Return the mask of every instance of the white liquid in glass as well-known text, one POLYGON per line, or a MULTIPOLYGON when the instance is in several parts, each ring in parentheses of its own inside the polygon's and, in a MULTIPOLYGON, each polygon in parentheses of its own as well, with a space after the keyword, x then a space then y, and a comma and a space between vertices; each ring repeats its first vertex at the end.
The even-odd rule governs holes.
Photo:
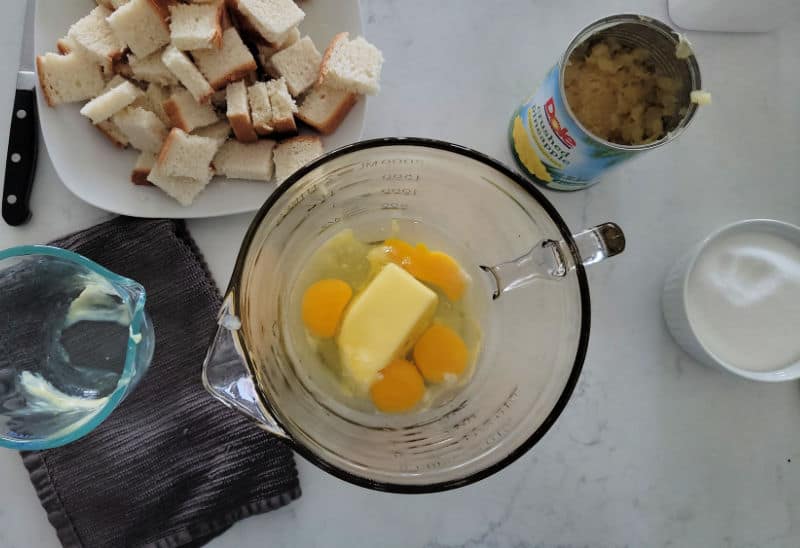
POLYGON ((705 347, 719 359, 738 368, 754 371, 770 371, 780 369, 800 360, 800 246, 775 234, 764 232, 751 232, 725 235, 710 244, 702 253, 689 277, 687 291, 687 313, 696 334, 705 347))

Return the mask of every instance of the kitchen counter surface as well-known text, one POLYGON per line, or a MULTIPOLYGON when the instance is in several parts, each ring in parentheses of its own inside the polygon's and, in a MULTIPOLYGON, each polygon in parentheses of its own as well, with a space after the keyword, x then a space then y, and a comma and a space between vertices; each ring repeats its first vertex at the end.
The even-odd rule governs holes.
MULTIPOLYGON (((697 52, 706 88, 714 94, 714 104, 703 109, 687 132, 676 142, 633 161, 591 189, 573 194, 546 192, 574 231, 606 221, 619 222, 628 236, 626 253, 589 271, 594 324, 586 364, 574 396, 556 425, 533 450, 496 476, 454 492, 422 496, 376 494, 344 483, 298 459, 304 497, 286 508, 238 524, 210 545, 214 548, 347 547, 369 544, 384 547, 566 547, 667 546, 792 547, 800 545, 800 390, 797 383, 771 385, 748 382, 700 366, 676 348, 665 328, 658 299, 666 270, 689 246, 723 224, 746 218, 772 218, 800 224, 800 64, 800 9, 778 31, 768 34, 687 33, 697 52)), ((386 59, 382 95, 369 100, 365 137, 405 135, 439 138, 470 146, 510 164, 506 135, 510 113, 535 87, 580 27, 602 16, 633 10, 667 21, 665 0, 532 1, 366 0, 361 3, 367 37, 383 49, 386 59)), ((0 225, 0 248, 50 239, 108 218, 107 214, 80 202, 62 185, 43 150, 32 198, 33 221, 19 230, 0 225)), ((59 544, 34 494, 17 453, 0 450, 0 548, 54 548, 59 544)), ((232 269, 234 257, 251 215, 189 222, 189 226, 219 282, 224 285, 232 269)), ((0 112, 10 115, 24 8, 9 0, 0 25, 0 112)), ((0 157, 5 157, 6 130, 0 131, 0 157)))

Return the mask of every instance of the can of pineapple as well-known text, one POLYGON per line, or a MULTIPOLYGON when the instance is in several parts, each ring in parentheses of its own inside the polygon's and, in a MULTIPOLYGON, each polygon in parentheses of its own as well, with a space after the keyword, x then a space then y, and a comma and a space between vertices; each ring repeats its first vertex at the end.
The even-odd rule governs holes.
MULTIPOLYGON (((701 83, 699 66, 688 42, 668 25, 649 17, 630 14, 622 14, 603 18, 586 27, 572 40, 561 59, 549 72, 537 90, 514 112, 509 130, 512 153, 521 170, 534 181, 551 189, 567 191, 580 190, 597 183, 608 170, 643 152, 663 145, 677 137, 691 121, 698 107, 690 99, 691 91, 700 89, 701 83), (624 77, 625 63, 631 63, 638 71, 650 72, 659 79, 647 93, 656 93, 663 104, 659 108, 635 106, 626 111, 624 100, 637 101, 635 85, 630 89, 627 85, 608 90, 624 77), (578 62, 587 67, 585 74, 576 73, 581 67, 578 62), (575 115, 577 111, 583 114, 583 119, 575 115)), ((641 95, 640 101, 653 99, 641 95)))

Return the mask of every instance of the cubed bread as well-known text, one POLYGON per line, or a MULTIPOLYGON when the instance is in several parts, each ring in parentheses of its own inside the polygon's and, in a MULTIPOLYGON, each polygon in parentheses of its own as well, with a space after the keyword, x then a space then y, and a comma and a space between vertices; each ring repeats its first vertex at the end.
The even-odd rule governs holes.
POLYGON ((127 45, 136 57, 143 59, 167 45, 170 41, 170 33, 166 18, 168 14, 164 12, 164 6, 155 0, 130 0, 112 13, 108 18, 108 23, 118 38, 127 45))
POLYGON ((294 0, 94 0, 91 12, 74 24, 56 46, 61 55, 47 54, 36 58, 43 99, 51 106, 66 102, 89 100, 80 110, 111 143, 120 148, 133 147, 140 152, 130 176, 134 185, 155 185, 185 206, 190 206, 217 173, 228 178, 268 182, 277 176, 280 182, 324 152, 319 137, 297 137, 277 143, 259 136, 297 134, 296 117, 323 134, 335 131, 362 94, 377 92, 383 58, 379 50, 361 38, 351 41, 346 33, 337 36, 322 56, 309 36, 301 37, 298 25, 306 16, 294 0), (265 72, 275 79, 263 82, 265 72))
POLYGON ((239 80, 257 69, 257 65, 253 56, 250 51, 245 45, 236 29, 232 27, 223 32, 223 43, 221 49, 213 49, 197 50, 192 52, 195 63, 212 87, 217 90, 224 88, 230 83, 239 80))
POLYGON ((270 124, 276 133, 296 133, 297 128, 294 115, 298 110, 294 100, 289 92, 284 79, 281 78, 267 82, 267 86, 269 93, 272 112, 272 120, 270 124))
POLYGON ((91 119, 96 124, 109 118, 132 103, 138 98, 144 95, 141 89, 130 82, 126 81, 106 91, 90 101, 80 110, 81 114, 91 119))
POLYGON ((174 91, 170 98, 163 102, 163 107, 172 127, 181 129, 186 132, 190 132, 195 129, 213 124, 219 121, 219 118, 211 105, 198 103, 187 90, 181 88, 174 91))
POLYGON ((273 116, 269 96, 269 90, 266 83, 262 82, 258 82, 247 88, 247 92, 252 124, 257 134, 261 136, 268 135, 273 132, 272 121, 273 116))
POLYGON ((168 100, 170 96, 169 89, 158 84, 154 83, 149 83, 145 92, 150 104, 151 109, 167 127, 171 127, 172 123, 164 108, 164 102, 168 100))
POLYGON ((244 142, 251 142, 256 141, 258 137, 253 127, 250 113, 247 93, 247 89, 243 81, 239 81, 228 85, 227 90, 227 117, 229 121, 237 140, 244 142))
POLYGON ((284 42, 280 44, 276 45, 264 42, 256 44, 257 61, 264 72, 273 73, 274 69, 271 64, 271 59, 274 54, 290 46, 300 40, 301 35, 298 28, 294 27, 289 32, 284 42))
POLYGON ((171 86, 179 84, 176 76, 171 72, 162 59, 163 52, 159 50, 144 58, 140 59, 131 53, 128 58, 128 63, 132 72, 134 79, 145 82, 150 82, 165 86, 171 86))
POLYGON ((199 103, 206 103, 214 92, 214 90, 204 76, 192 62, 187 55, 170 44, 164 51, 162 55, 162 60, 167 67, 179 80, 199 103))
POLYGON ((262 140, 252 143, 242 143, 235 140, 228 140, 220 148, 213 161, 213 166, 217 174, 234 179, 243 179, 268 182, 272 180, 274 170, 273 153, 275 142, 270 140, 262 140))
POLYGON ((271 64, 277 74, 285 78, 289 92, 296 98, 307 91, 318 79, 322 57, 310 37, 306 36, 300 40, 273 55, 271 59, 271 64))
POLYGON ((130 71, 124 54, 111 61, 110 65, 105 57, 99 64, 97 57, 92 55, 89 51, 67 35, 57 40, 56 45, 58 52, 64 55, 71 53, 76 53, 85 57, 89 63, 100 65, 103 72, 103 77, 106 78, 118 74, 125 76, 127 78, 131 78, 132 74, 130 71))
POLYGON ((250 23, 268 43, 277 44, 284 42, 289 32, 301 22, 305 16, 304 12, 291 0, 231 0, 231 4, 236 11, 247 19, 250 23))
POLYGON ((100 67, 75 51, 66 55, 61 55, 50 53, 37 57, 36 62, 40 85, 43 96, 48 105, 52 107, 64 103, 76 102, 90 99, 101 93, 105 84, 100 67))
POLYGON ((201 128, 199 128, 192 132, 193 135, 215 139, 221 145, 229 139, 232 130, 230 125, 226 120, 222 120, 214 124, 201 128))
POLYGON ((211 164, 220 145, 215 139, 188 134, 180 129, 173 128, 167 137, 158 155, 157 164, 164 174, 175 177, 185 177, 197 180, 203 180, 210 179, 213 175, 211 164))
POLYGON ((121 75, 114 75, 111 79, 106 82, 103 90, 99 93, 97 95, 107 92, 120 85, 129 81, 121 75))
POLYGON ((326 50, 320 68, 319 83, 324 83, 334 88, 361 94, 374 95, 379 92, 381 71, 384 60, 381 51, 361 37, 349 41, 349 34, 345 32, 335 36, 326 50))
POLYGON ((360 95, 347 91, 338 90, 325 85, 316 85, 307 93, 298 109, 297 118, 324 134, 330 134, 336 130, 359 99, 360 95))
POLYGON ((131 182, 136 185, 143 186, 153 186, 147 179, 156 161, 157 156, 155 153, 147 152, 141 152, 138 157, 131 176, 131 182))
POLYGON ((119 112, 112 117, 112 121, 127 137, 131 146, 143 152, 159 153, 169 130, 166 126, 152 111, 139 107, 129 107, 119 112))
POLYGON ((126 46, 113 31, 106 18, 113 13, 109 9, 103 6, 97 6, 87 15, 72 25, 67 35, 73 42, 78 47, 95 62, 101 66, 105 71, 110 73, 113 61, 121 57, 126 46))
POLYGON ((322 155, 324 151, 321 140, 315 136, 299 136, 279 142, 274 150, 275 175, 276 179, 279 184, 286 180, 289 176, 308 163, 322 155))
POLYGON ((124 149, 128 147, 129 141, 122 131, 110 120, 106 120, 94 125, 113 145, 121 149, 124 149))
POLYGON ((165 173, 163 167, 156 161, 147 177, 147 181, 158 187, 181 204, 186 207, 190 206, 196 198, 205 188, 211 180, 213 175, 209 167, 207 177, 199 180, 186 177, 181 177, 171 176, 165 173))
POLYGON ((226 26, 223 22, 223 28, 226 29, 232 26, 238 29, 240 35, 245 42, 253 46, 260 44, 267 44, 267 42, 258 30, 243 14, 238 11, 235 0, 227 0, 226 3, 229 24, 226 26))
POLYGON ((214 48, 218 49, 222 47, 223 34, 222 25, 222 17, 224 5, 222 0, 211 3, 179 4, 170 7, 170 20, 171 40, 173 45, 180 50, 193 50, 214 48))

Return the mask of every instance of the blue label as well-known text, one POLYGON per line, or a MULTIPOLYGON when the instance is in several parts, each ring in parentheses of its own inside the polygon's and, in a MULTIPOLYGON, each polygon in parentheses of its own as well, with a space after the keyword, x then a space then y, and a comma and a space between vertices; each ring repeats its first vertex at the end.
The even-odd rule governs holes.
POLYGON ((607 146, 582 130, 566 109, 559 88, 560 66, 556 65, 548 74, 541 86, 518 110, 512 122, 512 142, 516 159, 528 173, 549 187, 562 190, 576 190, 585 188, 597 182, 603 173, 632 156, 635 152, 621 150, 607 146))

